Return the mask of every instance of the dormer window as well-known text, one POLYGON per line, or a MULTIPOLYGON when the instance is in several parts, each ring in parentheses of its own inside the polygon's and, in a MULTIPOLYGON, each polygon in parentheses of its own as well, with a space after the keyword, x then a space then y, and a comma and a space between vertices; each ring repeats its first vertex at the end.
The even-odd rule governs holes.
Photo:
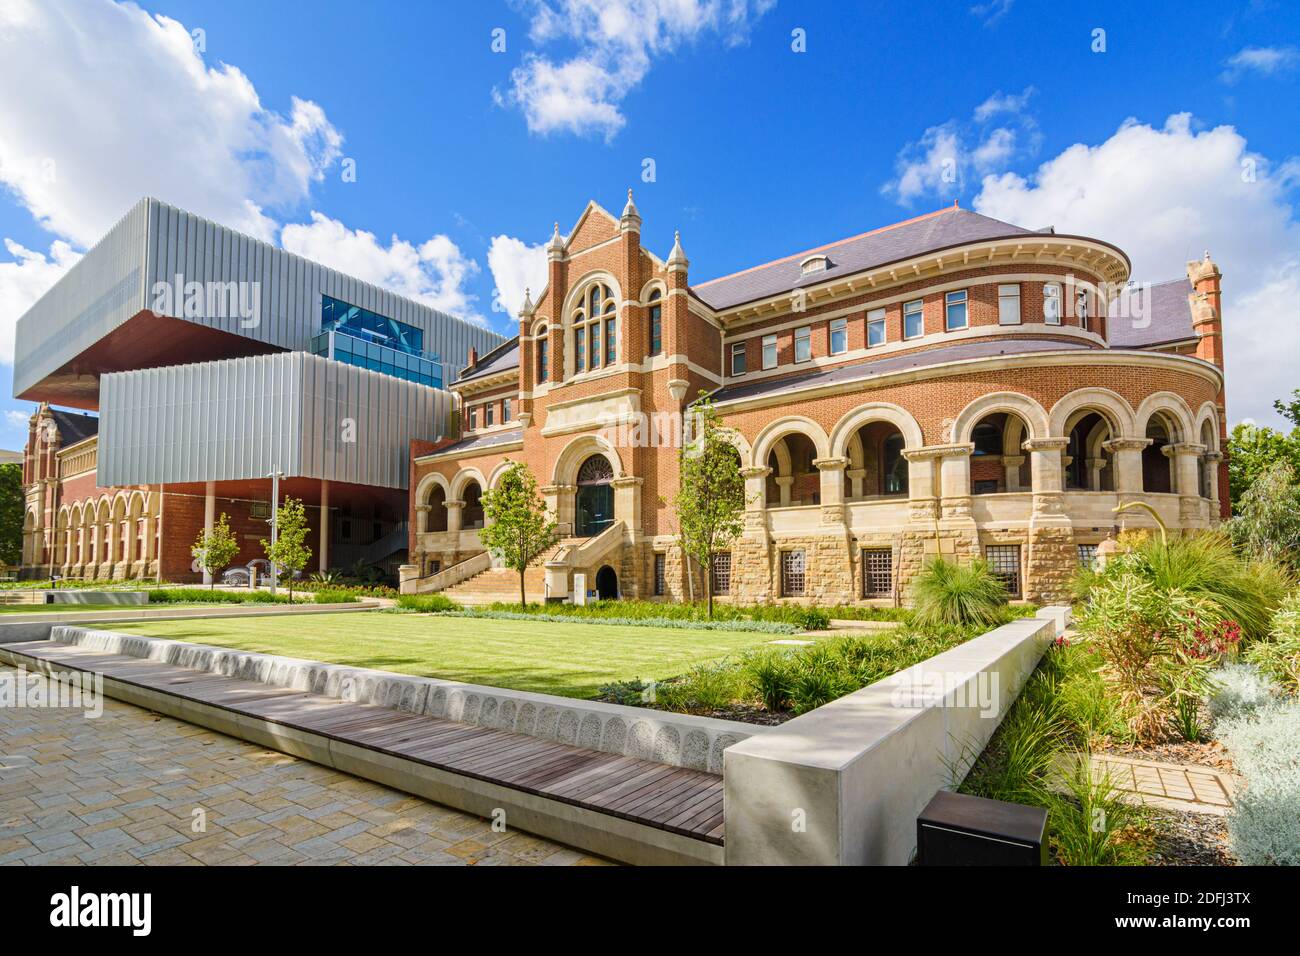
POLYGON ((801 264, 801 273, 805 276, 816 273, 826 271, 830 266, 830 260, 824 255, 816 255, 806 258, 801 264))

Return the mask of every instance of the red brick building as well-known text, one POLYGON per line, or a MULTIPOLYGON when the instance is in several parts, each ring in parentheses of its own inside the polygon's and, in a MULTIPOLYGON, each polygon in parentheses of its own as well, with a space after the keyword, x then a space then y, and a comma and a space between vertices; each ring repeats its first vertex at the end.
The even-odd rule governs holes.
POLYGON ((548 286, 522 307, 517 338, 470 361, 456 384, 463 437, 455 441, 412 447, 410 564, 402 573, 407 591, 443 590, 469 601, 507 592, 509 575, 480 546, 481 498, 509 461, 524 461, 539 480, 560 525, 561 540, 527 576, 531 599, 570 597, 577 586, 601 594, 679 601, 700 596, 700 574, 686 574, 677 538, 678 441, 683 414, 702 391, 711 394, 740 456, 747 484, 746 532, 712 570, 716 589, 742 601, 794 600, 832 602, 899 600, 927 554, 987 557, 1023 597, 1041 601, 1063 596, 1068 578, 1117 527, 1150 524, 1148 516, 1113 511, 1128 500, 1147 501, 1173 530, 1206 529, 1227 513, 1220 273, 1209 258, 1187 264, 1187 278, 1134 289, 1126 254, 1103 240, 1020 228, 954 206, 709 281, 693 283, 680 238, 664 260, 640 245, 641 220, 630 195, 619 218, 591 202, 566 236, 557 227, 548 247, 548 286))

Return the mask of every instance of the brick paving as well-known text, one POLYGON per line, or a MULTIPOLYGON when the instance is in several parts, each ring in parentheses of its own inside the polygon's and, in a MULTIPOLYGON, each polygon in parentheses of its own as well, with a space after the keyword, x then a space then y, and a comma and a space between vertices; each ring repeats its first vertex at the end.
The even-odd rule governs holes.
POLYGON ((106 698, 102 717, 89 720, 76 710, 0 708, 0 865, 83 864, 126 865, 603 865, 607 861, 516 830, 494 831, 491 822, 326 768, 106 698))
POLYGON ((1092 759, 1092 772, 1098 780, 1109 774, 1111 784, 1127 798, 1142 804, 1187 812, 1225 815, 1232 806, 1233 781, 1231 777, 1206 766, 1163 763, 1110 755, 1095 755, 1092 759))

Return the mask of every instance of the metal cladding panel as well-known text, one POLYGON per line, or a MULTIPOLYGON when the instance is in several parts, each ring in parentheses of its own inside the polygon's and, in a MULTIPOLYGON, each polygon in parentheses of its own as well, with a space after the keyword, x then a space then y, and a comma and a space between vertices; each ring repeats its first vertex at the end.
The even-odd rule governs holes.
POLYGON ((293 352, 179 366, 108 374, 102 378, 97 482, 102 486, 232 480, 263 478, 276 469, 291 477, 306 477, 401 489, 408 487, 409 440, 439 438, 451 407, 451 393, 299 352, 293 352))
POLYGON ((111 229, 79 262, 25 313, 17 325, 13 382, 15 395, 20 394, 94 344, 143 308, 147 219, 146 203, 142 201, 111 229))
POLYGON ((14 382, 15 394, 25 391, 78 355, 142 309, 229 332, 288 350, 304 350, 320 325, 322 295, 328 295, 421 328, 427 351, 439 353, 444 369, 444 383, 450 384, 464 365, 471 345, 482 354, 505 340, 493 332, 244 235, 154 199, 146 199, 137 204, 86 256, 27 312, 18 323, 14 382), (206 299, 212 283, 238 283, 238 293, 258 306, 253 317, 208 306, 206 299), (186 309, 185 287, 198 282, 205 291, 204 307, 186 309))

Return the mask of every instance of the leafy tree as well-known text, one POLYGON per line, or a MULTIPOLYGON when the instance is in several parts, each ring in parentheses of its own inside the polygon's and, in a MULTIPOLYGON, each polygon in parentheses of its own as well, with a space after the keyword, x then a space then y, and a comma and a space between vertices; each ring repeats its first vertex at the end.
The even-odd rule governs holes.
POLYGON ((485 518, 484 526, 479 532, 479 538, 486 548, 499 554, 506 566, 519 574, 521 606, 526 605, 525 574, 527 568, 553 541, 557 526, 552 520, 534 477, 526 465, 511 462, 498 481, 496 488, 485 493, 481 499, 485 518))
POLYGON ((1293 426, 1300 427, 1300 389, 1295 389, 1292 394, 1291 401, 1275 400, 1273 404, 1276 411, 1285 418, 1291 422, 1293 426))
MULTIPOLYGON (((1239 424, 1233 430, 1228 442, 1229 490, 1234 512, 1240 505, 1242 496, 1257 480, 1275 464, 1288 463, 1296 473, 1300 475, 1300 425, 1287 434, 1268 427, 1239 424)), ((1278 402, 1280 412, 1287 413, 1278 402)))
POLYGON ((714 555, 729 549, 742 532, 744 525, 745 489, 736 448, 726 439, 719 414, 706 394, 701 391, 701 399, 695 403, 695 433, 680 455, 680 485, 677 508, 683 545, 688 555, 695 558, 703 566, 709 618, 714 615, 712 568, 714 555))
POLYGON ((22 559, 22 534, 25 505, 25 494, 22 482, 22 465, 17 463, 0 464, 0 564, 11 566, 20 564, 22 559))
POLYGON ((1274 561, 1294 567, 1300 567, 1300 483, 1295 469, 1289 461, 1279 461, 1268 467, 1243 493, 1231 526, 1234 542, 1254 557, 1274 561))
POLYGON ((311 556, 312 551, 306 544, 308 529, 305 509, 301 500, 286 496, 283 504, 276 508, 276 523, 277 539, 274 545, 264 538, 261 542, 268 561, 289 572, 289 600, 293 599, 293 572, 303 570, 311 556))
POLYGON ((239 549, 239 544, 230 527, 227 516, 224 511, 211 529, 201 529, 191 550, 192 554, 198 561, 201 568, 211 576, 210 589, 215 587, 216 578, 231 562, 239 549))

